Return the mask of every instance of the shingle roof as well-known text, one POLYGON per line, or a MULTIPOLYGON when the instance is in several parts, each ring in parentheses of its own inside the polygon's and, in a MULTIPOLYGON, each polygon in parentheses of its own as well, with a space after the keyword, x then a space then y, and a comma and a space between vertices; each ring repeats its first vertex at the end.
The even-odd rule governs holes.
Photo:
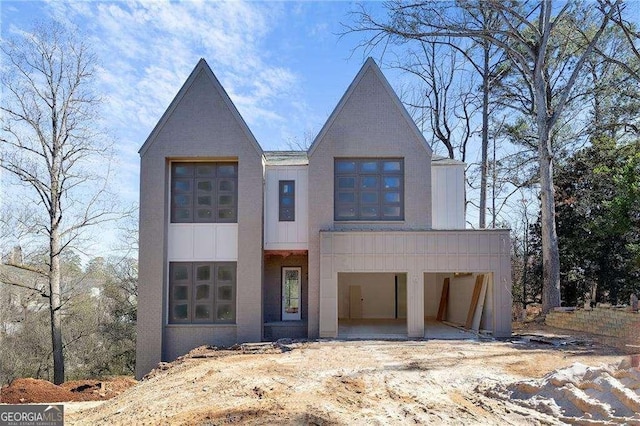
POLYGON ((265 161, 267 165, 308 165, 308 159, 307 152, 303 151, 265 151, 264 153, 265 161))
POLYGON ((435 155, 432 155, 432 165, 465 165, 465 163, 461 161, 442 156, 437 155, 433 154, 435 155))

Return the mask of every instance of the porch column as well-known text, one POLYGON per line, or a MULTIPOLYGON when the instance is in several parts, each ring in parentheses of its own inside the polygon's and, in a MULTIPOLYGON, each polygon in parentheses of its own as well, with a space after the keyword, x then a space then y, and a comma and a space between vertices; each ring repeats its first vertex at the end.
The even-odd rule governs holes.
POLYGON ((322 254, 320 264, 320 281, 319 314, 319 336, 322 338, 336 338, 338 333, 338 317, 337 304, 338 282, 338 274, 332 271, 333 256, 322 254))
POLYGON ((415 271, 410 271, 407 275, 407 333, 408 337, 417 338, 424 338, 424 283, 423 274, 415 271))

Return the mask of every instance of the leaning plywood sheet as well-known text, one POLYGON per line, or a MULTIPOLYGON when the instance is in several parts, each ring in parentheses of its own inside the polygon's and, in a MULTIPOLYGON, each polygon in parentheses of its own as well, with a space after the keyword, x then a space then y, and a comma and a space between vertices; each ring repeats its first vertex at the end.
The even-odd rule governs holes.
POLYGON ((475 331, 479 331, 481 319, 485 303, 486 296, 488 289, 488 285, 492 276, 491 274, 484 274, 482 282, 482 286, 476 308, 473 318, 471 329, 475 331))
POLYGON ((482 284, 484 279, 484 275, 479 273, 476 277, 474 288, 470 305, 465 326, 466 329, 471 329, 473 323, 473 319, 476 311, 482 288, 482 284))
POLYGON ((447 307, 448 303, 449 293, 450 278, 446 277, 444 280, 441 296, 439 307, 436 319, 438 321, 442 321, 446 319, 447 307))

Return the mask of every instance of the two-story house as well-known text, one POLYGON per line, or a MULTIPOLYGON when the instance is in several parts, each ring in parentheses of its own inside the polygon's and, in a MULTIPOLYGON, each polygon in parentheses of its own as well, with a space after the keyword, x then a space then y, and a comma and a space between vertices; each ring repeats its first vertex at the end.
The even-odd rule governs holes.
POLYGON ((227 345, 288 337, 305 338, 341 338, 343 331, 364 324, 370 334, 384 336, 389 327, 408 338, 424 338, 440 310, 446 307, 445 320, 463 325, 468 318, 470 305, 479 302, 479 327, 498 337, 511 333, 511 285, 508 230, 465 230, 464 205, 464 163, 436 156, 374 61, 369 58, 361 69, 307 152, 264 152, 206 62, 201 59, 141 148, 139 289, 137 353, 137 376, 142 376, 161 361, 169 361, 201 344, 227 345), (475 291, 478 275, 486 277, 481 298, 475 291), (449 296, 443 299, 445 281, 449 296))

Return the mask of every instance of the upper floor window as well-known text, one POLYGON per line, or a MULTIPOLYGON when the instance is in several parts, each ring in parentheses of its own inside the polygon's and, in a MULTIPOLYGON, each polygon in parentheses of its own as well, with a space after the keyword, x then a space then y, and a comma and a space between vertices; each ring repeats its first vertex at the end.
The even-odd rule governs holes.
POLYGON ((208 223, 218 222, 223 223, 237 223, 237 181, 238 167, 237 163, 194 162, 196 163, 176 162, 171 165, 171 223, 189 223, 193 222, 208 223))
POLYGON ((397 158, 345 158, 343 159, 335 159, 334 170, 334 220, 339 221, 395 221, 404 219, 404 160, 397 158))
POLYGON ((279 221, 295 221, 295 181, 291 180, 281 180, 279 183, 279 221))

